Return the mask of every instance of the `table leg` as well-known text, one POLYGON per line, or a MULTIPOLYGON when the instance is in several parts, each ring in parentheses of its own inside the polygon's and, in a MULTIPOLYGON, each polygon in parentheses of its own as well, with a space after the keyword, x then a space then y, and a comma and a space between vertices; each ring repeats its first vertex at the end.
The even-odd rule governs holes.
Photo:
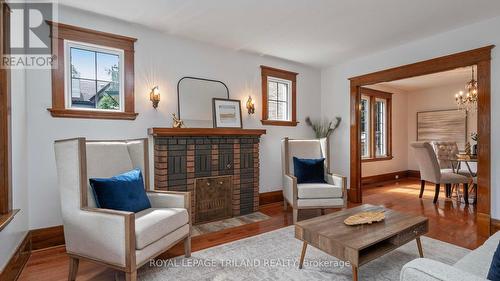
POLYGON ((352 265, 352 280, 354 281, 358 281, 358 269, 356 265, 352 265))
POLYGON ((305 257, 307 246, 307 242, 304 241, 303 244, 300 260, 299 265, 299 269, 302 269, 303 265, 303 262, 305 257))
POLYGON ((463 183, 463 193, 465 204, 467 205, 469 204, 468 195, 468 185, 467 183, 463 183))
POLYGON ((423 258, 424 257, 423 252, 421 241, 420 237, 417 237, 416 239, 418 250, 420 257, 421 258, 423 258))

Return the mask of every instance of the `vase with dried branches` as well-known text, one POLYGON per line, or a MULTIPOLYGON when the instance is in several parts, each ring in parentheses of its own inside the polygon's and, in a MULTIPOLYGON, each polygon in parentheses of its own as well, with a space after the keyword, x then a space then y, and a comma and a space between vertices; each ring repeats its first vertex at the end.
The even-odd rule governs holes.
POLYGON ((315 134, 316 138, 323 138, 327 137, 335 131, 339 126, 341 122, 342 118, 338 116, 333 120, 322 119, 318 120, 313 120, 309 117, 306 117, 305 121, 307 125, 309 125, 313 130, 315 134))

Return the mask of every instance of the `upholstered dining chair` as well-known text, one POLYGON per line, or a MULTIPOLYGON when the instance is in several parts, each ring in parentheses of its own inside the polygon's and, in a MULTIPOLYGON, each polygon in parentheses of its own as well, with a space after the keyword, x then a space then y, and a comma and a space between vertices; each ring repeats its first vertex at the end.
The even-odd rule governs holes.
POLYGON ((412 142, 410 145, 414 151, 415 158, 419 167, 421 180, 421 186, 419 198, 422 198, 426 181, 431 182, 435 184, 435 195, 433 201, 435 204, 438 200, 440 189, 440 184, 446 184, 446 194, 448 198, 451 194, 451 184, 463 184, 464 198, 467 205, 468 203, 468 187, 469 177, 454 173, 452 171, 448 172, 441 170, 436 154, 432 146, 429 142, 412 142))
POLYGON ((431 144, 437 156, 438 162, 440 167, 443 172, 454 172, 468 177, 471 173, 467 170, 463 169, 458 165, 457 160, 457 154, 459 154, 459 149, 457 143, 454 141, 432 141, 431 144))
POLYGON ((191 247, 190 192, 164 192, 150 190, 149 180, 148 139, 124 141, 88 141, 83 138, 55 141, 55 152, 66 248, 70 261, 68 280, 75 280, 80 259, 95 262, 125 272, 126 281, 133 281, 137 279, 137 269, 141 266, 179 242, 184 241, 185 256, 190 257, 191 247), (137 213, 97 208, 89 183, 89 178, 111 177, 138 168, 142 171, 146 191, 152 207, 137 213))
POLYGON ((287 210, 287 204, 290 204, 293 210, 293 222, 297 223, 298 213, 300 209, 320 209, 323 214, 325 209, 330 208, 345 208, 347 205, 347 198, 346 177, 330 173, 329 167, 330 159, 329 153, 328 138, 308 140, 294 140, 287 138, 283 138, 281 147, 283 184, 284 209, 287 210), (326 183, 297 183, 297 179, 294 174, 294 170, 293 157, 311 159, 325 158, 324 164, 325 178, 326 183))

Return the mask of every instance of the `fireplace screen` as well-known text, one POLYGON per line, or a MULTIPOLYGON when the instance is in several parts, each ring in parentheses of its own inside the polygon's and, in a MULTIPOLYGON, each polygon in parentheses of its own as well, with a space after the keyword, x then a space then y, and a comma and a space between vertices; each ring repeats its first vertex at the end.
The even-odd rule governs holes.
POLYGON ((220 176, 216 177, 197 178, 195 182, 195 224, 228 218, 232 216, 232 176, 220 176))

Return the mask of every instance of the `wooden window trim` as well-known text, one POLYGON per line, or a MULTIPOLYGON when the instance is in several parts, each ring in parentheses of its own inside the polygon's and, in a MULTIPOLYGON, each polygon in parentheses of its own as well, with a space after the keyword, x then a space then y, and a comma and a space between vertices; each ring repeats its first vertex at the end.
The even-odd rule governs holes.
POLYGON ((57 68, 52 69, 52 107, 48 109, 53 117, 74 118, 109 119, 135 120, 139 113, 135 113, 134 86, 134 44, 138 39, 84 28, 48 21, 47 22, 51 29, 52 44, 58 48, 52 48, 52 53, 56 60, 57 68), (124 50, 124 101, 124 111, 120 112, 91 110, 67 109, 65 101, 66 96, 65 87, 64 40, 69 40, 124 50), (58 50, 56 55, 55 49, 58 50))
POLYGON ((262 65, 261 64, 262 93, 262 117, 261 122, 263 125, 284 126, 297 126, 298 122, 297 123, 296 104, 296 78, 298 73, 266 66, 262 65), (267 86, 268 77, 273 77, 291 81, 291 121, 269 120, 268 111, 268 84, 267 86))
POLYGON ((366 158, 362 158, 361 162, 365 163, 366 162, 387 161, 393 159, 392 150, 392 93, 361 87, 360 90, 360 95, 369 97, 370 116, 369 121, 369 129, 370 131, 369 136, 370 138, 369 145, 370 156, 366 158), (375 138, 375 101, 377 98, 386 100, 386 155, 377 157, 376 155, 375 138))
MULTIPOLYGON (((17 211, 12 211, 12 195, 11 146, 11 94, 10 71, 7 67, 0 70, 0 230, 4 228, 12 219, 17 211)), ((2 0, 0 0, 0 6, 1 10, 0 17, 0 55, 7 54, 10 52, 10 7, 2 0)))

